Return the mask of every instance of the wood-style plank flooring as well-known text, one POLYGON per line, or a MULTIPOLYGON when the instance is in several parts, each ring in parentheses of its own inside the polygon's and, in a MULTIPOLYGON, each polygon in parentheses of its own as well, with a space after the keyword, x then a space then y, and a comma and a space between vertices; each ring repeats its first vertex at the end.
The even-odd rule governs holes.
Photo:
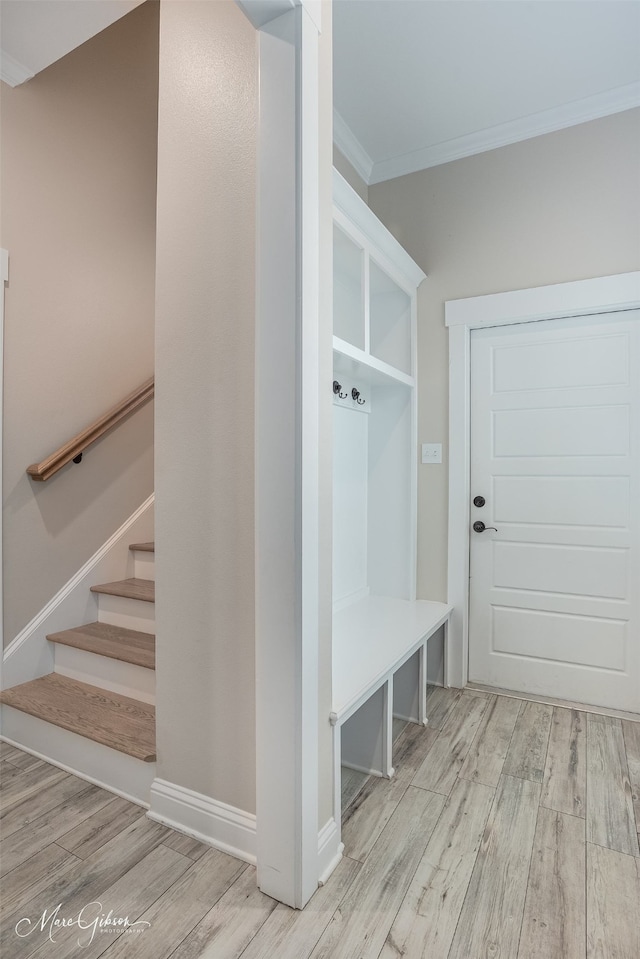
POLYGON ((0 955, 9 959, 333 959, 640 959, 640 724, 574 709, 528 702, 471 689, 463 691, 434 688, 428 696, 429 727, 394 724, 396 777, 391 782, 344 770, 343 785, 345 858, 303 912, 295 912, 258 892, 252 867, 145 818, 144 810, 3 743, 0 747, 2 790, 0 797, 0 955), (131 927, 111 923, 126 916, 131 927))

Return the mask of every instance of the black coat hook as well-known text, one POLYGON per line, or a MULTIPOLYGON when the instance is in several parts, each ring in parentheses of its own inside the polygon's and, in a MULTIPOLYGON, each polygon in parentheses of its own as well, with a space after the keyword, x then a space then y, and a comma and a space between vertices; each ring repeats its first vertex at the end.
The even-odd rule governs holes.
POLYGON ((342 392, 342 386, 337 380, 333 380, 333 393, 342 399, 346 398, 348 394, 342 392))
POLYGON ((366 400, 360 398, 360 391, 355 387, 353 387, 351 393, 353 400, 359 405, 365 405, 366 400))

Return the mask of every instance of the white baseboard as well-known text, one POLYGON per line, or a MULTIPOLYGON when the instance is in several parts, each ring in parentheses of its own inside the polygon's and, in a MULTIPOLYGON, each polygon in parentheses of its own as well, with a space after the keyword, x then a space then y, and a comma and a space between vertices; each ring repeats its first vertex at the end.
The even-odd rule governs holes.
POLYGON ((319 885, 325 884, 341 860, 345 845, 340 840, 340 834, 336 820, 332 817, 319 832, 318 839, 318 863, 319 885))
POLYGON ((2 705, 3 740, 49 763, 138 805, 148 808, 150 788, 155 776, 156 764, 142 761, 6 705, 2 705))
POLYGON ((148 816, 155 821, 162 823, 241 860, 256 865, 256 819, 254 815, 194 791, 156 777, 151 788, 151 801, 148 816))
POLYGON ((98 603, 96 595, 90 592, 90 585, 124 578, 133 574, 134 561, 129 549, 130 542, 153 540, 153 508, 154 498, 153 493, 62 588, 13 640, 4 651, 2 666, 2 689, 8 688, 37 678, 54 670, 54 656, 52 646, 46 639, 46 635, 97 620, 98 603))

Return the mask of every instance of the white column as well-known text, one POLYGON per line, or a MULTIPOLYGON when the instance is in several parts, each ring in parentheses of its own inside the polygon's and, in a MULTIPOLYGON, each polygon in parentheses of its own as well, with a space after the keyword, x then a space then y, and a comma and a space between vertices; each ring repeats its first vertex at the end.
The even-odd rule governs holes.
MULTIPOLYGON (((3 375, 4 361, 3 356, 4 334, 4 286, 8 279, 9 255, 7 250, 0 249, 0 282, 2 282, 2 293, 0 297, 0 504, 3 504, 3 487, 2 483, 3 467, 2 451, 3 447, 3 375)), ((3 580, 2 515, 0 511, 0 650, 4 648, 3 635, 3 595, 4 585, 3 580)))
POLYGON ((294 907, 302 908, 318 886, 318 401, 319 196, 318 191, 318 37, 317 10, 298 6, 261 27, 260 36, 260 94, 258 203, 258 288, 256 352, 256 709, 257 731, 257 859, 259 887, 267 894, 294 907))

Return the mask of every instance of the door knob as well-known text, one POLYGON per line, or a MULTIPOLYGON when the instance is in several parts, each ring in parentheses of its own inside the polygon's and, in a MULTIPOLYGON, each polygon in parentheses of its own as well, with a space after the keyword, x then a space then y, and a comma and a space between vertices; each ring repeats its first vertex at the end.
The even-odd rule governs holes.
POLYGON ((473 523, 473 528, 475 532, 479 533, 483 532, 488 529, 496 531, 498 530, 494 527, 485 526, 484 521, 478 520, 473 523))

